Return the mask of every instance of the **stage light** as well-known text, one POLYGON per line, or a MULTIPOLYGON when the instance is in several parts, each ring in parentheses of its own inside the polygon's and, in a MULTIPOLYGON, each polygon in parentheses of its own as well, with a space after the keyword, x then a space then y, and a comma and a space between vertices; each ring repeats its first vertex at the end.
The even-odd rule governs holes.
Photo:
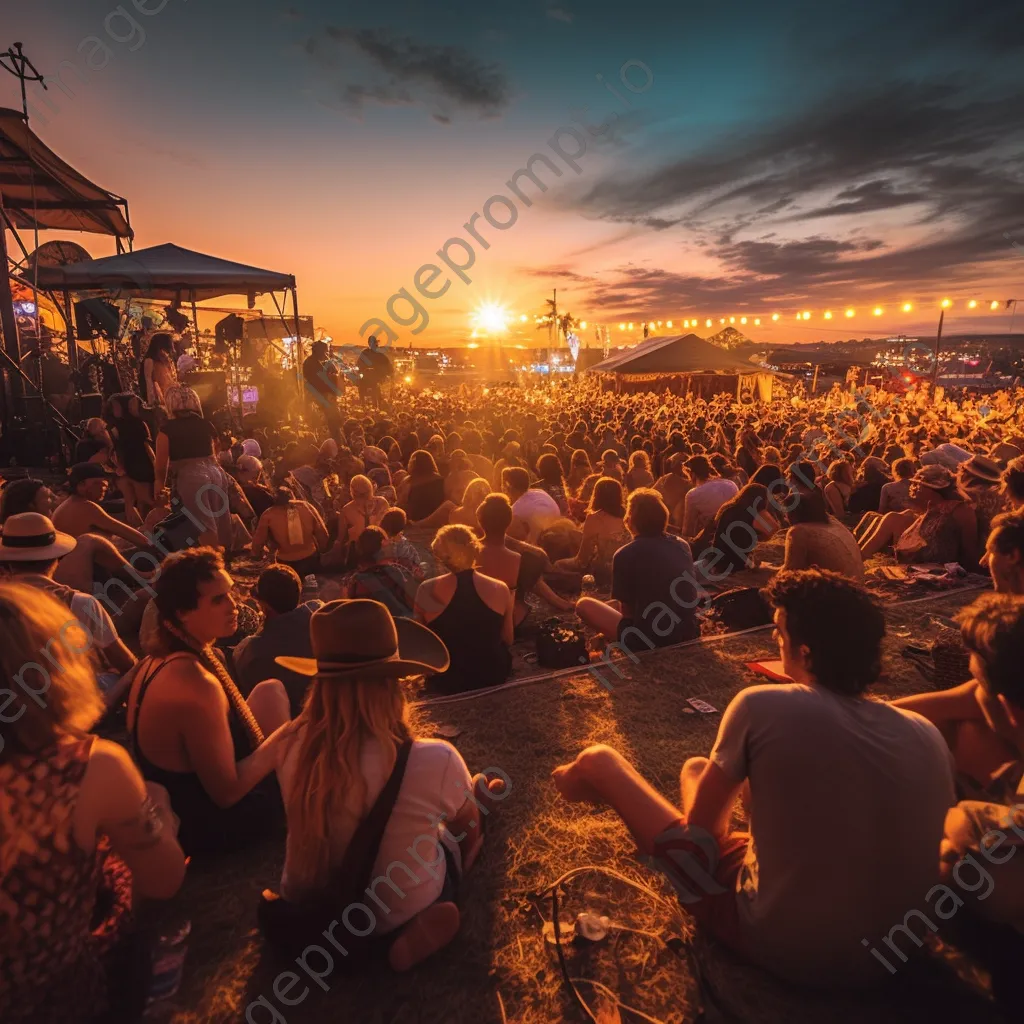
POLYGON ((772 315, 772 320, 777 322, 780 318, 780 314, 776 313, 772 315))
POLYGON ((880 307, 875 307, 872 313, 876 316, 881 316, 883 313, 883 309, 880 307))
POLYGON ((972 299, 968 303, 968 308, 972 309, 976 308, 978 304, 977 301, 972 299))
POLYGON ((747 317, 741 317, 740 323, 743 325, 747 324, 747 317))
POLYGON ((990 304, 990 310, 994 310, 998 309, 999 305, 999 303, 997 300, 993 300, 990 304))
POLYGON ((952 302, 949 298, 944 298, 941 303, 942 308, 948 308, 952 306, 952 302))
POLYGON ((411 384, 413 380, 412 376, 407 374, 404 378, 404 382, 407 384, 411 384))
POLYGON ((911 302, 905 302, 902 307, 902 312, 910 312, 913 308, 911 302))
POLYGON ((852 318, 855 314, 855 310, 851 308, 846 310, 845 315, 848 318, 852 318))
POLYGON ((831 311, 826 311, 824 314, 824 318, 827 320, 831 320, 833 317, 833 315, 831 311))

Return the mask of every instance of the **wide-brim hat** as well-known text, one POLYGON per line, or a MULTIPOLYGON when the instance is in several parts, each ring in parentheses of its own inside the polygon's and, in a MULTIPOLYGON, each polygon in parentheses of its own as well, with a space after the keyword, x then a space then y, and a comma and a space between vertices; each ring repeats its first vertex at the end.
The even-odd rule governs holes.
POLYGON ((976 454, 961 464, 961 469, 977 479, 995 484, 1001 482, 1001 470, 996 461, 986 456, 976 454))
POLYGON ((77 545, 76 538, 68 534, 56 531, 52 522, 49 518, 38 513, 28 512, 10 516, 4 524, 0 536, 0 561, 44 561, 60 558, 72 551, 77 545))
POLYGON ((954 478, 947 468, 939 465, 927 465, 918 470, 911 479, 911 483, 917 484, 936 491, 944 490, 954 483, 954 478))
POLYGON ((350 678, 379 679, 440 673, 449 667, 450 660, 446 645, 435 633, 420 623, 404 618, 394 619, 385 605, 367 598, 330 601, 310 617, 310 635, 313 658, 282 656, 274 658, 277 664, 300 675, 335 680, 350 678))

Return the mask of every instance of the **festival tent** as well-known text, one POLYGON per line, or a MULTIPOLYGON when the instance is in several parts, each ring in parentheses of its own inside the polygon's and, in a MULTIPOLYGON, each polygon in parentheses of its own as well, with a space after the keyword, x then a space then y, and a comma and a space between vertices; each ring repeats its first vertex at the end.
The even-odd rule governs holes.
POLYGON ((201 301, 228 295, 251 295, 296 289, 294 276, 222 259, 167 243, 153 247, 87 261, 59 266, 40 267, 38 271, 38 287, 45 291, 96 292, 114 293, 119 297, 140 297, 178 301, 201 301))
POLYGON ((669 391, 679 394, 694 393, 702 397, 724 392, 733 392, 739 398, 748 397, 751 401, 755 392, 762 400, 770 401, 773 373, 743 360, 693 334, 650 338, 640 344, 613 355, 591 367, 587 372, 607 375, 606 387, 618 392, 649 391, 669 391))

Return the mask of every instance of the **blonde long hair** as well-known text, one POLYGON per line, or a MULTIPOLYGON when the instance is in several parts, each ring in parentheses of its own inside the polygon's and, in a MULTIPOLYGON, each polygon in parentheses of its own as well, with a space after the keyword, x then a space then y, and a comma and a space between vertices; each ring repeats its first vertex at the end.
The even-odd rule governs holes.
POLYGON ((408 709, 401 681, 395 678, 370 680, 334 680, 315 677, 307 692, 303 713, 305 724, 299 735, 293 782, 287 808, 288 822, 289 872, 294 867, 299 884, 317 890, 328 884, 332 831, 351 834, 370 809, 366 782, 362 774, 361 755, 367 740, 379 742, 385 751, 385 777, 389 776, 396 762, 396 747, 413 736, 407 719, 408 709))

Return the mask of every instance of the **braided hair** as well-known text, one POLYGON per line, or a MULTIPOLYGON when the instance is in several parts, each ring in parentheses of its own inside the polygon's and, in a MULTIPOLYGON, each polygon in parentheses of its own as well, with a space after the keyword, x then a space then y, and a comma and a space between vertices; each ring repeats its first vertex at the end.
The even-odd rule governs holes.
POLYGON ((256 749, 264 741, 264 735, 251 709, 211 644, 202 644, 180 625, 179 613, 198 607, 198 583, 212 580, 217 573, 226 568, 219 552, 211 548, 195 548, 167 556, 155 584, 156 594, 154 602, 159 613, 159 645, 166 654, 182 651, 192 654, 200 664, 218 680, 230 704, 247 731, 252 749, 256 749))

